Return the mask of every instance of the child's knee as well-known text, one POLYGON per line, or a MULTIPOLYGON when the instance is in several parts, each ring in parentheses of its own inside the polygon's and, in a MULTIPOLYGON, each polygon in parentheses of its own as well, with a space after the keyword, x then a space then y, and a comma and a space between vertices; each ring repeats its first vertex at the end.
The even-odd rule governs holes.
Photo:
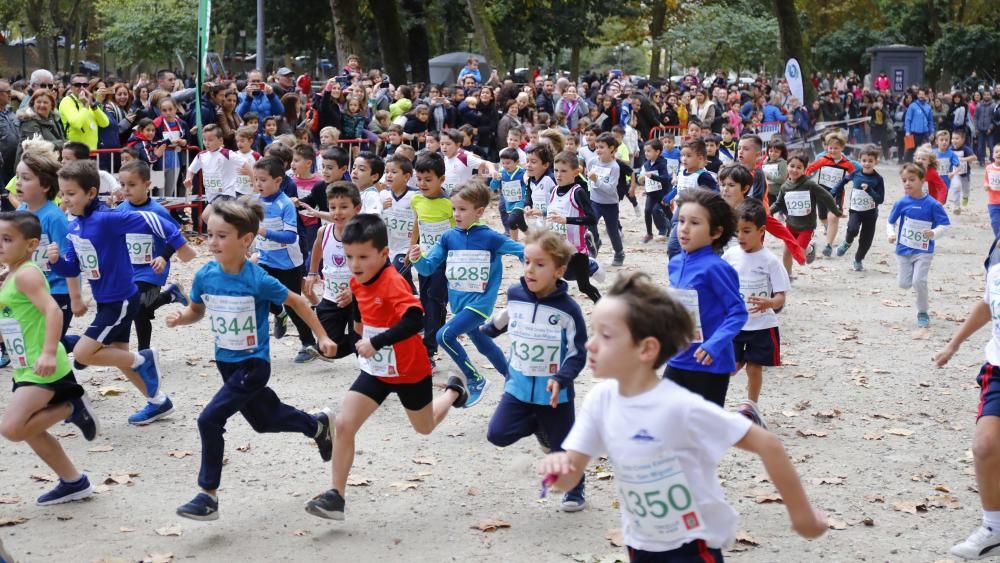
POLYGON ((1000 432, 977 432, 973 441, 972 450, 975 459, 979 461, 988 461, 994 459, 1000 452, 1000 432))
POLYGON ((4 420, 0 421, 0 436, 3 436, 7 440, 11 442, 23 442, 26 438, 23 432, 23 427, 21 424, 17 424, 12 421, 4 420))
POLYGON ((342 414, 338 414, 335 419, 334 423, 335 431, 335 436, 338 438, 343 437, 353 439, 359 429, 360 425, 358 422, 347 417, 342 414))

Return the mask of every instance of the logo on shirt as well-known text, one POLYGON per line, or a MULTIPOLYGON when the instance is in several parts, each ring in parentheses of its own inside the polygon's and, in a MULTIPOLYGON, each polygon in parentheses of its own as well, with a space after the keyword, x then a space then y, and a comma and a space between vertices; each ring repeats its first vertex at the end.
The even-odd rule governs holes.
POLYGON ((374 304, 377 305, 382 305, 382 301, 380 297, 376 297, 374 300, 374 304))
POLYGON ((654 442, 658 440, 649 434, 647 430, 641 428, 636 434, 631 437, 631 440, 642 442, 654 442))
POLYGON ((561 319, 561 316, 557 314, 554 314, 549 316, 548 321, 550 325, 558 325, 561 319))
POLYGON ((690 512, 682 515, 682 519, 687 530, 691 530, 699 527, 700 523, 696 512, 690 512))
POLYGON ((342 267, 345 266, 347 262, 346 257, 342 256, 335 255, 333 256, 333 260, 334 264, 338 267, 342 267))

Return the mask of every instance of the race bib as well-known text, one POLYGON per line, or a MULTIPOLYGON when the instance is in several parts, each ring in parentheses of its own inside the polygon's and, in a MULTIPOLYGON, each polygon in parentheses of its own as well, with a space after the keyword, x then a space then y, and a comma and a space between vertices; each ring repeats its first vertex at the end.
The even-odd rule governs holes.
POLYGON ((988 185, 989 189, 995 191, 1000 191, 1000 171, 989 170, 987 175, 988 185))
POLYGON ((136 233, 127 233, 125 237, 131 263, 135 265, 140 265, 151 264, 153 260, 153 235, 136 233))
MULTIPOLYGON (((267 239, 265 237, 258 235, 257 238, 257 249, 260 251, 271 251, 283 249, 286 245, 279 242, 267 239)), ((265 218, 262 223, 262 225, 266 230, 277 231, 282 231, 284 228, 284 223, 282 217, 274 217, 270 218, 265 218)))
POLYGON ((242 351, 256 348, 258 344, 254 296, 234 296, 206 295, 205 302, 209 317, 211 330, 215 338, 216 347, 236 351, 242 351))
POLYGON ((560 356, 562 341, 562 330, 560 326, 545 325, 519 321, 511 321, 509 333, 511 341, 510 348, 510 366, 524 375, 534 377, 544 377, 556 375, 560 366, 560 356))
POLYGON ((669 288, 670 295, 686 308, 691 316, 695 326, 694 335, 692 342, 697 343, 703 342, 703 335, 700 314, 699 300, 697 291, 693 289, 685 289, 669 288))
POLYGON ((941 176, 948 175, 951 171, 951 158, 937 158, 937 168, 941 176))
POLYGON ((793 191, 784 193, 784 201, 789 216, 806 216, 810 214, 811 210, 811 194, 809 190, 803 191, 793 191))
POLYGON ((3 340, 10 358, 15 368, 24 368, 28 367, 28 363, 24 338, 19 322, 13 318, 4 318, 0 320, 0 332, 2 332, 3 340))
POLYGON ((521 182, 517 180, 506 181, 501 184, 501 191, 504 198, 508 203, 514 203, 522 200, 522 187, 521 182))
POLYGON ((823 166, 820 170, 818 176, 818 184, 828 189, 831 189, 838 185, 840 181, 844 178, 845 170, 837 167, 827 166, 823 166))
POLYGON ((447 182, 442 184, 442 190, 446 197, 450 197, 451 193, 458 184, 454 182, 447 182))
POLYGON ((76 235, 67 235, 73 245, 79 264, 82 276, 88 280, 96 280, 101 278, 98 256, 95 248, 91 242, 87 239, 82 238, 76 235))
POLYGON ((47 253, 47 248, 51 242, 47 234, 42 234, 39 240, 38 246, 32 254, 32 261, 34 261, 43 272, 48 272, 51 270, 51 266, 48 260, 47 253))
POLYGON ((388 234, 388 239, 390 250, 397 251, 405 251, 409 246, 411 241, 415 220, 415 216, 412 210, 404 209, 398 209, 394 206, 383 211, 382 218, 386 226, 388 234))
POLYGON ((766 164, 762 166, 762 169, 768 182, 776 182, 779 178, 779 164, 766 164))
MULTIPOLYGON (((397 368, 394 346, 388 346, 375 352, 371 358, 365 358, 359 355, 358 358, 361 370, 373 376, 387 378, 393 378, 399 376, 397 368)), ((363 327, 363 338, 368 340, 387 330, 387 328, 372 327, 367 325, 363 327)))
POLYGON ((617 484, 621 509, 627 524, 628 533, 647 540, 668 543, 684 543, 702 536, 704 524, 689 483, 677 457, 662 451, 658 456, 644 461, 632 462, 614 462, 614 471, 617 484))
POLYGON ((419 243, 422 252, 426 254, 440 240, 441 236, 451 228, 451 224, 449 220, 434 222, 428 222, 418 221, 419 229, 419 243))
MULTIPOLYGON (((596 183, 607 185, 610 181, 612 169, 609 167, 597 166, 593 166, 590 171, 591 173, 596 174, 597 178, 596 183)), ((592 187, 595 182, 591 182, 592 187)))
POLYGON ((876 204, 873 198, 869 194, 868 192, 858 188, 854 188, 851 192, 850 205, 850 209, 856 211, 867 211, 875 208, 876 204))
MULTIPOLYGON (((561 202, 557 198, 555 203, 550 207, 550 211, 555 214, 559 215, 563 217, 568 217, 569 209, 568 202, 565 201, 561 202)), ((545 228, 567 237, 568 233, 567 224, 553 222, 546 219, 544 223, 545 228)))
POLYGON ((960 176, 961 175, 965 175, 969 174, 969 163, 966 161, 960 161, 960 162, 957 168, 958 168, 960 176))
POLYGON ((921 250, 928 250, 931 239, 925 236, 922 231, 932 229, 932 223, 929 221, 917 220, 909 217, 905 217, 899 235, 899 243, 904 246, 914 249, 921 250))
POLYGON ((676 159, 667 159, 667 163, 668 169, 672 176, 676 177, 679 172, 680 168, 680 160, 676 159))
POLYGON ((662 184, 658 181, 654 180, 649 177, 645 177, 644 182, 644 188, 646 193, 650 193, 660 191, 662 188, 662 184))
POLYGON ((223 191, 223 180, 221 174, 215 173, 210 173, 204 170, 203 171, 203 184, 205 196, 210 200, 216 195, 223 191))
POLYGON ((753 313, 749 313, 751 309, 750 297, 758 297, 771 298, 771 289, 769 281, 767 277, 761 276, 755 279, 740 279, 740 293, 743 300, 747 307, 748 312, 751 318, 763 314, 763 311, 753 313))
POLYGON ((339 267, 335 264, 325 265, 323 272, 324 289, 323 294, 323 299, 333 302, 335 302, 340 294, 349 290, 349 284, 352 274, 350 269, 346 267, 346 259, 344 265, 339 267))
POLYGON ((548 207, 548 201, 549 195, 542 189, 540 185, 536 185, 538 189, 533 189, 532 194, 532 207, 544 215, 547 213, 548 207))
POLYGON ((680 174, 677 178, 677 190, 678 194, 684 190, 696 188, 698 187, 698 180, 699 174, 695 173, 690 174, 680 174))
POLYGON ((242 175, 237 175, 235 181, 235 187, 236 191, 240 194, 249 194, 252 192, 251 181, 251 177, 242 175))
POLYGON ((448 281, 449 289, 457 291, 472 292, 481 292, 485 291, 490 275, 491 265, 491 252, 484 250, 449 250, 448 254, 445 274, 448 281))

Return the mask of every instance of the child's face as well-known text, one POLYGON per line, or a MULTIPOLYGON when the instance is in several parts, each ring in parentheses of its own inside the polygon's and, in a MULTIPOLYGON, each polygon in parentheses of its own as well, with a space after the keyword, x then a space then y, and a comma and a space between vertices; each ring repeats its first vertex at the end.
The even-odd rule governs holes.
POLYGON ((773 147, 768 148, 768 156, 769 160, 774 161, 778 161, 781 157, 781 153, 780 149, 773 147))
POLYGON ((595 151, 599 159, 603 162, 610 162, 614 157, 614 150, 606 143, 597 141, 595 151))
POLYGON ((914 162, 920 164, 926 169, 929 167, 930 156, 924 152, 920 152, 914 155, 914 162))
POLYGON ((451 197, 454 218, 457 226, 462 229, 468 229, 480 220, 485 211, 485 208, 476 208, 474 204, 457 195, 451 197))
POLYGON ((678 213, 678 240, 682 248, 689 253, 710 245, 721 235, 722 227, 712 230, 708 210, 699 204, 691 202, 682 205, 678 213))
POLYGON ((675 146, 675 137, 671 134, 666 135, 662 140, 664 148, 664 151, 672 151, 675 146))
POLYGON ((557 266, 555 260, 537 244, 529 244, 524 247, 524 280, 529 290, 536 294, 549 292, 554 289, 557 282, 565 273, 566 266, 557 266))
POLYGON ((830 157, 835 160, 839 160, 842 156, 844 146, 838 141, 830 141, 826 144, 825 148, 830 157))
POLYGON ((923 187, 924 180, 915 173, 910 171, 906 171, 901 174, 901 178, 903 182, 904 192, 906 195, 914 199, 924 198, 923 187))
POLYGON ((742 202, 745 198, 745 194, 744 187, 731 177, 727 177, 719 182, 720 189, 720 193, 725 201, 732 207, 734 208, 742 202))
POLYGON ((332 145, 336 143, 336 139, 332 133, 327 131, 328 132, 320 132, 320 145, 332 145))
POLYGON ((133 205, 140 205, 144 203, 148 200, 148 193, 150 185, 150 181, 143 181, 137 173, 130 171, 123 171, 119 173, 119 180, 123 189, 125 198, 133 205))
POLYGON ((439 176, 433 171, 416 171, 417 187, 424 196, 430 198, 437 198, 443 196, 442 184, 443 186, 444 176, 439 176))
POLYGON ((39 244, 39 240, 34 238, 28 239, 18 230, 13 222, 0 220, 0 263, 7 265, 19 264, 29 259, 31 255, 39 244))
POLYGON ((75 153, 72 149, 63 148, 61 152, 61 159, 63 163, 71 162, 77 160, 75 153))
POLYGON ((239 152, 243 153, 247 153, 251 152, 252 148, 252 140, 253 139, 238 135, 236 138, 236 142, 239 152))
POLYGON ((660 156, 661 152, 656 150, 653 146, 647 144, 644 148, 644 155, 647 161, 654 162, 660 156))
POLYGON ((681 152, 681 161, 687 172, 693 172, 704 167, 704 157, 689 148, 684 148, 681 152))
POLYGON ((578 173, 577 168, 565 162, 556 162, 554 165, 554 174, 557 185, 562 186, 566 186, 573 183, 578 173))
POLYGON ((273 195, 279 191, 283 179, 280 176, 276 178, 270 176, 269 172, 263 169, 254 169, 253 173, 255 188, 259 194, 266 197, 273 195))
POLYGON ((789 180, 796 181, 804 175, 805 170, 805 166, 799 159, 792 159, 787 164, 787 177, 789 180))
POLYGON ((518 166, 518 162, 514 160, 508 159, 501 159, 501 165, 506 172, 513 174, 516 170, 518 166))
POLYGON ((509 133, 507 136, 507 147, 517 149, 520 143, 520 135, 516 133, 509 133))
POLYGON ((245 121, 245 125, 254 129, 258 129, 259 125, 259 120, 257 119, 252 119, 245 121))
POLYGON ((266 134, 273 137, 277 131, 277 124, 275 120, 269 120, 265 122, 264 127, 266 134))
POLYGON ((440 140, 440 148, 445 157, 452 158, 457 154, 459 146, 449 137, 447 136, 442 136, 440 140))
POLYGON ((208 244, 210 252, 214 255, 217 261, 238 261, 245 258, 248 249, 254 238, 254 233, 246 233, 240 236, 235 226, 228 223, 218 214, 211 214, 207 222, 208 232, 208 244))
POLYGON ((386 163, 385 172, 385 182, 393 191, 398 192, 404 191, 411 176, 411 174, 405 174, 397 163, 393 162, 386 163))
POLYGON ((547 166, 539 157, 536 153, 530 153, 527 155, 525 169, 529 176, 536 178, 540 178, 545 173, 547 166))
POLYGON ((89 189, 85 189, 75 180, 59 178, 60 197, 67 210, 73 215, 78 216, 82 216, 90 201, 97 197, 98 190, 96 186, 89 189))
POLYGON ((758 227, 752 222, 743 220, 739 220, 737 228, 737 236, 740 247, 746 252, 757 252, 763 245, 764 226, 758 227))
POLYGON ((733 135, 730 131, 723 129, 721 134, 723 142, 729 143, 732 139, 733 135))
POLYGON ((426 139, 426 145, 425 143, 426 148, 429 152, 434 153, 439 152, 440 148, 440 144, 439 139, 429 136, 426 139))
POLYGON ((621 133, 614 132, 613 135, 615 139, 618 143, 620 145, 623 141, 624 137, 625 136, 621 133))
POLYGON ((306 178, 311 176, 311 170, 313 162, 297 154, 293 154, 293 157, 291 165, 292 170, 295 175, 301 178, 306 178))
POLYGON ((585 141, 588 147, 592 150, 594 150, 597 136, 595 132, 591 131, 585 131, 585 141))
POLYGON ((147 139, 152 140, 155 135, 156 129, 154 125, 150 124, 143 128, 141 132, 143 136, 147 139))
POLYGON ((952 132, 951 138, 952 146, 957 149, 962 147, 965 141, 965 137, 963 134, 956 132, 952 132))
POLYGON ((389 132, 388 135, 388 143, 395 145, 399 145, 401 142, 401 138, 399 132, 389 132))
POLYGON ((606 296, 595 305, 591 316, 592 330, 586 344, 587 353, 587 365, 592 371, 595 377, 609 379, 621 379, 625 376, 633 375, 637 370, 640 343, 635 343, 626 322, 627 306, 621 299, 606 296))
POLYGON ((355 158, 351 172, 351 179, 361 191, 362 190, 369 187, 375 183, 376 179, 368 162, 363 158, 355 158))
POLYGON ((993 150, 992 154, 993 158, 993 163, 999 165, 1000 165, 1000 144, 993 146, 993 150))
POLYGON ((716 142, 712 141, 706 141, 705 143, 707 155, 713 157, 717 155, 718 151, 718 146, 716 142))
POLYGON ((328 203, 329 211, 332 216, 332 220, 338 229, 342 229, 350 220, 360 212, 360 206, 355 206, 349 197, 335 197, 333 198, 328 198, 328 203))
POLYGON ((223 144, 223 140, 221 136, 211 132, 207 134, 203 134, 203 138, 205 145, 206 150, 213 152, 218 150, 222 148, 223 144))
POLYGON ((698 125, 690 124, 688 131, 688 135, 693 138, 700 138, 701 134, 701 129, 698 125))
POLYGON ((936 137, 936 142, 938 150, 943 152, 949 149, 950 143, 950 135, 940 135, 936 137))
POLYGON ((171 102, 167 102, 160 105, 160 111, 162 115, 165 119, 169 121, 173 121, 176 117, 177 110, 175 105, 171 102))
POLYGON ((121 160, 122 164, 125 164, 134 160, 132 156, 128 152, 125 152, 121 153, 121 160))
POLYGON ((357 99, 353 99, 348 102, 348 113, 355 114, 360 112, 360 103, 357 99))
POLYGON ((46 189, 40 184, 38 176, 25 164, 21 161, 16 168, 16 193, 19 200, 31 204, 36 204, 43 203, 46 199, 46 189))
POLYGON ((570 151, 575 153, 578 147, 577 140, 574 136, 571 135, 565 138, 564 150, 570 151))
POLYGON ((388 254, 388 247, 381 249, 376 249, 372 241, 349 243, 343 245, 348 264, 358 282, 363 284, 368 282, 384 267, 388 254))
POLYGON ((863 172, 869 173, 873 171, 877 163, 877 157, 870 155, 862 155, 860 158, 860 162, 862 166, 863 172))

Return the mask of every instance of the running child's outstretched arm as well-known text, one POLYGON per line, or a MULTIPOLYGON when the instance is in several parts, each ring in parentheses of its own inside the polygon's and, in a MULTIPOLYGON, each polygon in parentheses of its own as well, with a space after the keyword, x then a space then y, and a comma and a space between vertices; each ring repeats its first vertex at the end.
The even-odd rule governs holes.
POLYGON ((165 323, 170 328, 174 328, 180 326, 193 324, 198 322, 204 317, 205 311, 205 305, 202 303, 197 303, 191 302, 187 307, 180 311, 173 311, 168 314, 165 323))
POLYGON ((545 478, 551 475, 556 476, 556 480, 548 484, 558 490, 568 491, 579 484, 585 469, 591 458, 583 453, 571 450, 569 451, 551 453, 539 462, 539 473, 545 478))
POLYGON ((952 338, 940 352, 934 356, 934 362, 939 368, 944 367, 959 348, 969 337, 991 321, 992 315, 989 304, 984 301, 979 301, 974 306, 966 319, 952 338))

